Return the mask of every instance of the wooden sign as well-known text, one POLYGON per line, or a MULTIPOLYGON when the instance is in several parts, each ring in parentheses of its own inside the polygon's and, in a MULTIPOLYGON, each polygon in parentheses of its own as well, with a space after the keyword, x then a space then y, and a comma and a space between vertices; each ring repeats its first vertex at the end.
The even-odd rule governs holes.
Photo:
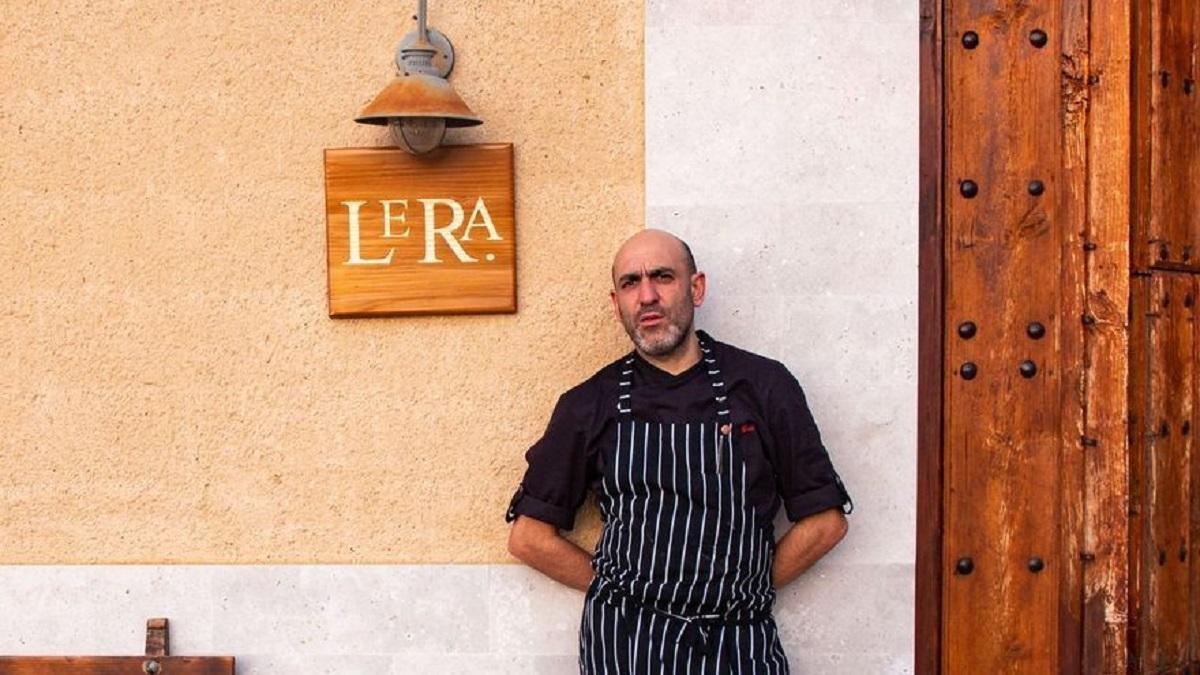
POLYGON ((419 157, 394 148, 331 149, 325 151, 327 258, 330 316, 335 318, 416 314, 516 312, 513 152, 511 143, 486 145, 446 146, 419 157))

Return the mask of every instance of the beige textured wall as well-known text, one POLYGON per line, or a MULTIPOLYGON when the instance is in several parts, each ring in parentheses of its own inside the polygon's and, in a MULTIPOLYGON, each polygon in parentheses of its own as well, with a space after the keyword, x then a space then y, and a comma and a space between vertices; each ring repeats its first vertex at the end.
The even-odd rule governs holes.
POLYGON ((510 141, 517 145, 518 315, 331 321, 326 315, 322 148, 385 144, 383 132, 351 122, 358 108, 386 83, 411 2, 312 3, 238 0, 182 3, 70 0, 48 3, 9 0, 0 7, 0 279, 0 562, 480 562, 504 560, 502 511, 524 465, 522 452, 541 430, 557 394, 625 347, 623 337, 607 316, 608 253, 643 220, 642 0, 432 0, 430 21, 453 39, 460 59, 451 81, 486 122, 451 142, 510 141))

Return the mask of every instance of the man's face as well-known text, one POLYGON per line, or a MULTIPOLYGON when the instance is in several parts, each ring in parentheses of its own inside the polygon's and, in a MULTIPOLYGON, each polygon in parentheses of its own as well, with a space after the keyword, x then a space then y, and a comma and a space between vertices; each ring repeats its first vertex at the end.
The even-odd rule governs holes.
POLYGON ((681 242, 668 235, 654 231, 644 231, 627 242, 618 253, 613 265, 614 283, 612 298, 615 314, 641 353, 653 356, 664 356, 678 349, 692 328, 695 308, 702 303, 705 283, 703 274, 690 274, 681 242))

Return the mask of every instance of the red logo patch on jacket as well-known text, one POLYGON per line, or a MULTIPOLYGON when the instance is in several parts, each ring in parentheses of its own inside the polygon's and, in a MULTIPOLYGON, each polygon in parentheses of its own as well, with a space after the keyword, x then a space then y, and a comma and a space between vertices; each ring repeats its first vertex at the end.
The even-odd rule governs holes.
POLYGON ((756 431, 756 427, 754 423, 743 423, 740 427, 740 433, 745 434, 752 433, 756 431))

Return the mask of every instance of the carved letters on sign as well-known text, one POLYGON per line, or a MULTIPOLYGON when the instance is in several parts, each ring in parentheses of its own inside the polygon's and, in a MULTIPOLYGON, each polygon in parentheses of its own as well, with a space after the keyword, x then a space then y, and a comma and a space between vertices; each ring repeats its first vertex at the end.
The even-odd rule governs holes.
MULTIPOLYGON (((470 241, 472 232, 476 228, 484 230, 491 241, 504 240, 497 232, 483 197, 478 197, 475 202, 472 212, 459 239, 455 239, 455 234, 463 224, 465 211, 457 200, 440 198, 415 200, 423 205, 424 255, 417 262, 423 264, 434 264, 443 262, 436 255, 436 241, 439 236, 461 263, 476 263, 478 259, 468 254, 460 242, 470 241), (441 226, 437 225, 437 206, 447 207, 451 215, 450 221, 441 226)), ((344 265, 356 265, 391 264, 395 249, 390 249, 385 257, 366 259, 361 256, 361 209, 366 200, 340 202, 348 209, 349 257, 344 261, 344 265)), ((408 199, 385 199, 378 202, 382 210, 382 239, 409 238, 411 228, 407 223, 408 199), (403 230, 392 230, 393 223, 403 226, 403 230)), ((490 261, 495 260, 495 253, 486 253, 485 258, 490 261)))
POLYGON ((513 146, 507 144, 445 146, 419 158, 393 148, 355 148, 325 151, 327 262, 330 316, 335 318, 419 314, 515 312, 516 306, 513 146))

